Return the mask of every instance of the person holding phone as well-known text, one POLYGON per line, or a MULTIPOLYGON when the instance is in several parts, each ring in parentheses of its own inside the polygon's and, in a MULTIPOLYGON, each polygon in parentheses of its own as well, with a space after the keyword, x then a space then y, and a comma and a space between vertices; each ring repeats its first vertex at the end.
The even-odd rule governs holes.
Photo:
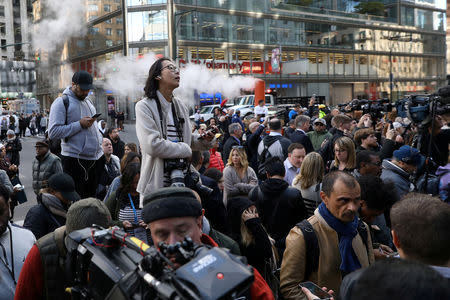
POLYGON ((92 197, 95 196, 97 181, 96 175, 98 166, 96 162, 103 154, 101 145, 102 143, 102 137, 98 129, 96 110, 88 96, 90 91, 93 87, 93 78, 87 71, 77 71, 72 78, 72 84, 65 89, 62 96, 55 99, 50 109, 48 136, 52 140, 61 140, 61 160, 64 172, 72 176, 76 185, 76 190, 82 198, 92 197))

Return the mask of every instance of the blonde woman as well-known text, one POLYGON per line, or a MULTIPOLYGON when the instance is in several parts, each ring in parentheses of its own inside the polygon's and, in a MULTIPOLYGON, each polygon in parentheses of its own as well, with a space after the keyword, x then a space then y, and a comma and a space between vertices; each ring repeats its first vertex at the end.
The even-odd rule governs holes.
POLYGON ((338 170, 348 172, 352 172, 356 166, 356 160, 355 145, 353 141, 348 137, 343 136, 337 139, 335 142, 333 150, 334 150, 335 158, 332 162, 330 168, 330 172, 338 170))
POLYGON ((228 159, 227 165, 223 172, 224 178, 224 195, 223 200, 226 207, 227 205, 227 200, 232 197, 241 196, 247 196, 251 189, 258 184, 257 176, 254 170, 249 166, 245 149, 241 146, 233 146, 228 159))
POLYGON ((304 159, 301 166, 300 172, 295 178, 292 185, 296 188, 300 190, 302 195, 303 199, 307 212, 307 218, 313 215, 315 210, 321 202, 320 193, 320 185, 323 178, 325 169, 323 160, 320 154, 316 152, 310 152, 304 159))

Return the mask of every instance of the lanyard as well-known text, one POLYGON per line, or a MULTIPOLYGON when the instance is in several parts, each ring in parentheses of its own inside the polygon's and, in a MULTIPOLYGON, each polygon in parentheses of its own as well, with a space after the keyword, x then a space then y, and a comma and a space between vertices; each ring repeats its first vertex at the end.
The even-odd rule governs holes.
POLYGON ((135 223, 138 223, 137 213, 135 207, 131 196, 129 192, 128 195, 128 196, 133 210, 135 223))

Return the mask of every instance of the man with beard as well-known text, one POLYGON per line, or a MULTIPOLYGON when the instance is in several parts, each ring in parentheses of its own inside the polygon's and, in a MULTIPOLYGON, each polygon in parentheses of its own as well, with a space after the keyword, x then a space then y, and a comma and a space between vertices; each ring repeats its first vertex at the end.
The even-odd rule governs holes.
POLYGON ((113 150, 113 154, 115 155, 121 160, 124 154, 124 151, 125 143, 120 139, 118 129, 116 128, 109 128, 107 132, 107 137, 108 137, 112 144, 113 150))
POLYGON ((72 78, 72 84, 64 90, 62 97, 58 97, 52 104, 50 110, 48 136, 50 140, 61 140, 61 160, 64 172, 70 175, 74 180, 78 194, 83 198, 95 196, 96 190, 96 183, 97 161, 102 155, 102 137, 98 129, 96 109, 88 96, 90 91, 93 87, 93 78, 87 71, 77 71, 72 78))
POLYGON ((338 293, 343 276, 363 267, 366 267, 374 262, 374 257, 371 238, 368 230, 368 226, 359 220, 357 214, 361 204, 361 191, 358 182, 350 175, 341 171, 336 171, 328 174, 324 177, 320 194, 322 201, 312 217, 292 228, 286 239, 286 249, 281 267, 280 288, 284 299, 306 299, 306 295, 301 291, 300 282, 311 281, 320 286, 325 286, 338 293), (311 239, 312 232, 316 238, 311 239))
POLYGON ((378 153, 381 159, 390 158, 395 148, 395 132, 392 128, 386 132, 386 139, 385 139, 382 147, 379 145, 378 140, 373 129, 368 128, 358 130, 355 134, 354 139, 357 145, 356 152, 358 153, 359 151, 366 150, 373 151, 378 153))
POLYGON ((387 159, 383 160, 382 164, 383 170, 382 169, 381 179, 384 181, 390 181, 394 183, 397 194, 400 198, 404 195, 414 190, 414 186, 409 177, 414 173, 421 162, 421 155, 417 149, 407 145, 403 145, 399 150, 394 151, 392 159, 387 159))
POLYGON ((275 240, 275 244, 282 254, 285 248, 284 241, 291 228, 297 223, 306 218, 306 210, 301 193, 298 189, 290 187, 288 183, 284 180, 285 176, 285 168, 283 162, 277 157, 270 157, 265 164, 267 179, 251 190, 248 197, 255 203, 262 223, 269 234, 275 240))
POLYGON ((0 185, 0 259, 0 299, 13 299, 15 292, 16 286, 23 264, 28 252, 32 247, 35 241, 34 235, 28 230, 17 226, 9 222, 10 215, 9 200, 9 196, 10 192, 2 185, 0 185))

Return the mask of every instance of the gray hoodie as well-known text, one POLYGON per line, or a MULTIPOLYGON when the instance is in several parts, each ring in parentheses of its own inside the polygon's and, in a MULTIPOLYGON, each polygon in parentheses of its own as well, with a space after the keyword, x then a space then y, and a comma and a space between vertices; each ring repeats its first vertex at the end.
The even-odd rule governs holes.
POLYGON ((69 99, 67 126, 65 122, 66 111, 62 97, 58 97, 51 105, 49 120, 49 127, 48 131, 50 139, 61 139, 61 155, 76 158, 88 160, 98 160, 103 154, 101 146, 102 140, 102 136, 98 130, 98 126, 96 120, 91 127, 85 129, 81 127, 80 119, 87 116, 92 116, 96 114, 96 110, 92 103, 88 98, 80 100, 75 96, 70 87, 69 87, 62 93, 67 95, 69 99), (67 143, 64 139, 68 138, 67 143))

